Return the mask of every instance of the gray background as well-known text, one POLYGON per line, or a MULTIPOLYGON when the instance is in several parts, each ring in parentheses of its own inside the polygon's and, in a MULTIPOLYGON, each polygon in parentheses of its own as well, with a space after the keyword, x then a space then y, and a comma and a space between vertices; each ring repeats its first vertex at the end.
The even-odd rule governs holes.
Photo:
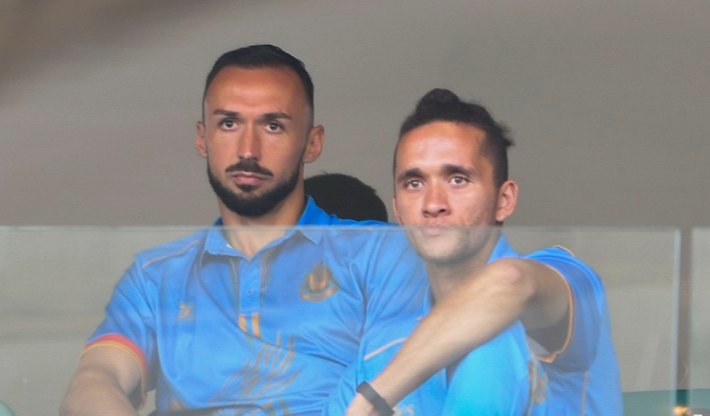
MULTIPOLYGON (((0 225, 205 225, 219 214, 206 178, 204 162, 192 148, 204 78, 214 60, 224 51, 253 43, 276 43, 305 61, 316 82, 316 119, 326 127, 326 149, 320 160, 307 170, 310 175, 323 171, 352 173, 375 187, 388 204, 391 197, 391 158, 398 125, 424 91, 444 86, 488 106, 496 117, 511 125, 517 144, 511 153, 511 174, 521 185, 520 205, 508 225, 533 226, 624 226, 621 237, 586 238, 589 232, 571 235, 571 243, 606 276, 615 324, 623 336, 616 341, 625 376, 626 390, 669 388, 674 370, 673 352, 675 240, 664 231, 659 238, 626 227, 669 226, 684 229, 710 225, 710 178, 705 167, 710 151, 710 1, 606 0, 591 2, 551 0, 526 1, 322 0, 223 1, 137 0, 0 0, 0 225)), ((0 394, 22 414, 46 414, 57 405, 84 338, 96 317, 111 288, 140 242, 128 234, 125 246, 115 247, 123 230, 52 229, 3 231, 1 276, 23 276, 2 284, 26 295, 4 294, 30 312, 50 310, 20 321, 15 311, 3 323, 17 326, 16 338, 7 337, 13 327, 2 327, 0 394), (78 310, 56 333, 44 329, 66 315, 70 306, 78 310), (34 328, 47 339, 25 341, 22 334, 34 328), (30 233, 27 243, 16 234, 30 233), (46 301, 59 294, 62 302, 46 301)), ((693 367, 692 386, 710 386, 706 343, 710 333, 703 293, 707 293, 707 231, 693 234, 694 301, 700 308, 688 311, 682 301, 681 318, 694 314, 692 332, 680 338, 681 373, 693 367)), ((553 242, 566 242, 555 233, 553 242)))
POLYGON ((192 147, 204 78, 214 60, 226 50, 253 43, 275 43, 305 61, 316 83, 316 120, 326 127, 326 147, 321 159, 307 170, 308 176, 323 171, 352 173, 375 187, 390 206, 392 150, 398 126, 420 96, 432 87, 449 87, 465 98, 478 100, 512 128, 517 144, 511 152, 512 177, 521 183, 520 203, 511 225, 667 225, 685 228, 710 224, 710 180, 704 167, 710 154, 710 1, 633 0, 588 2, 552 0, 474 1, 374 0, 354 1, 205 1, 71 0, 37 1, 3 0, 0 5, 0 225, 199 225, 209 223, 219 214, 206 178, 204 164, 192 147))

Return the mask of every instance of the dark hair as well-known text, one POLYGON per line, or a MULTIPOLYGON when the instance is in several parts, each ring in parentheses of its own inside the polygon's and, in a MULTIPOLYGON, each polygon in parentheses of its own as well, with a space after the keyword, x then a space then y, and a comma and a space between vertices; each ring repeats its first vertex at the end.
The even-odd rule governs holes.
POLYGON ((386 206, 376 193, 375 189, 356 178, 348 175, 336 173, 326 173, 306 178, 304 182, 305 193, 313 198, 317 205, 325 211, 342 219, 351 219, 360 221, 373 220, 388 222, 388 217, 386 206))
POLYGON ((217 59, 207 77, 203 93, 203 105, 208 89, 216 75, 224 68, 232 66, 249 69, 286 67, 294 71, 300 79, 304 88, 309 106, 313 111, 314 105, 314 86, 312 80, 303 63, 303 62, 276 46, 268 44, 253 45, 233 50, 225 53, 217 59))
POLYGON ((485 134, 485 140, 482 146, 482 152, 490 161, 493 167, 495 187, 500 187, 508 178, 508 167, 507 148, 513 145, 513 141, 508 135, 510 130, 504 125, 494 120, 485 107, 473 102, 464 102, 456 94, 449 90, 436 88, 426 93, 419 101, 414 112, 407 117, 401 126, 397 146, 405 134, 421 126, 438 121, 446 121, 471 125, 482 130, 485 134))

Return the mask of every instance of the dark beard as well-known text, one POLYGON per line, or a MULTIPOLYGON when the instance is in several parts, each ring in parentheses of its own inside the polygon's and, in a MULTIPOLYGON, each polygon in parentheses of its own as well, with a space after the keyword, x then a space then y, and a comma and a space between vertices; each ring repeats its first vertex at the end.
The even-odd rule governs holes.
MULTIPOLYGON (((215 193, 226 207, 233 212, 244 217, 260 217, 270 212, 282 201, 293 192, 297 185, 299 180, 299 171, 301 163, 300 160, 290 177, 278 184, 272 189, 259 196, 247 197, 241 196, 227 188, 212 174, 208 161, 207 166, 208 179, 215 193)), ((226 171, 240 170, 264 173, 270 172, 252 162, 252 168, 241 168, 240 163, 230 167, 226 171)), ((240 188, 248 194, 254 188, 251 186, 241 186, 240 188)))

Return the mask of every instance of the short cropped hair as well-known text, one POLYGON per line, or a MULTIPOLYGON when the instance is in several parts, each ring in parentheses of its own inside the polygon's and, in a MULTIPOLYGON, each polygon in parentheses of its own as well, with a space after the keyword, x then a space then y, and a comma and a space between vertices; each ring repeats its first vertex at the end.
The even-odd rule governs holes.
POLYGON ((360 221, 373 220, 384 222, 388 222, 388 214, 385 204, 376 193, 375 189, 352 176, 338 173, 326 173, 306 178, 304 184, 305 193, 311 196, 317 205, 325 211, 342 219, 351 219, 360 221))
POLYGON ((485 140, 482 146, 482 151, 492 164, 493 168, 495 186, 499 188, 508 178, 508 164, 507 149, 513 145, 513 141, 509 136, 509 129, 503 124, 494 120, 486 108, 475 102, 464 102, 456 94, 449 90, 437 88, 426 93, 419 101, 414 112, 409 115, 401 125, 397 147, 403 136, 417 128, 438 121, 443 121, 466 124, 476 127, 485 133, 485 140))
POLYGON ((291 69, 295 72, 301 81, 305 92, 307 101, 313 114, 314 106, 314 86, 310 75, 307 71, 303 62, 276 46, 268 44, 261 44, 259 45, 253 45, 237 49, 227 52, 220 56, 214 64, 206 79, 203 95, 203 105, 209 87, 216 76, 223 68, 233 66, 248 69, 271 68, 277 68, 282 67, 291 69))

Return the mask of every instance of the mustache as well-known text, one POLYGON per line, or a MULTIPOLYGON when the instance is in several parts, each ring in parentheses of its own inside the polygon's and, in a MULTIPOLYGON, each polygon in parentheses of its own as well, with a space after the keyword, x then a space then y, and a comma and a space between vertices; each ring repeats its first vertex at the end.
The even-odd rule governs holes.
POLYGON ((274 175, 270 170, 265 168, 261 166, 254 160, 246 159, 248 160, 243 160, 226 168, 226 172, 229 173, 238 171, 245 172, 250 172, 263 175, 272 176, 274 175))

